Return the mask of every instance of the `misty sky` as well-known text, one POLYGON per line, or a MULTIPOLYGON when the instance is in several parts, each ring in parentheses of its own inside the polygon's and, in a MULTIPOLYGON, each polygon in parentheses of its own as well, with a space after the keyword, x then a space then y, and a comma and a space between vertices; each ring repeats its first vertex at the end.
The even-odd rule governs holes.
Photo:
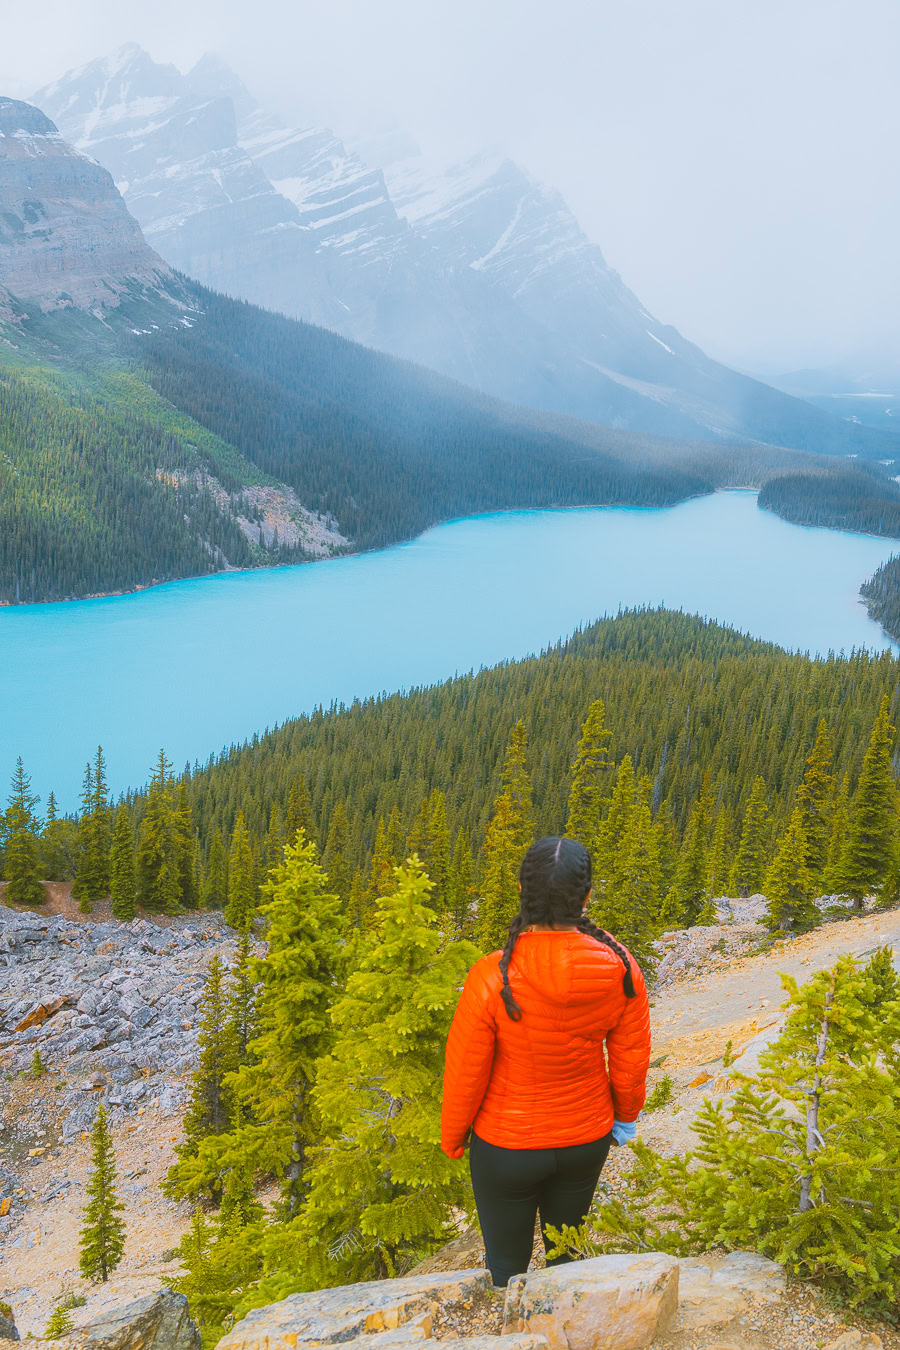
POLYGON ((23 97, 66 70, 133 39, 184 70, 207 49, 223 55, 256 94, 290 118, 327 123, 346 137, 374 126, 400 124, 436 155, 459 155, 487 145, 507 150, 537 176, 560 189, 589 233, 647 307, 722 360, 770 372, 900 349, 900 3, 896 0, 492 0, 155 0, 45 0, 29 7, 0 0, 0 92, 23 97))

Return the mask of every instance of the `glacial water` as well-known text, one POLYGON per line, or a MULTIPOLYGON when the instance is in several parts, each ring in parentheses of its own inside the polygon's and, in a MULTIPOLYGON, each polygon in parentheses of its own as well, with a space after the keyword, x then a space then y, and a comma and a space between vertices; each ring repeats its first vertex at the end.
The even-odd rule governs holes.
POLYGON ((899 545, 874 537, 793 526, 757 508, 754 492, 732 490, 662 510, 610 508, 492 514, 439 525, 418 539, 385 551, 296 567, 180 581, 124 597, 0 609, 0 781, 7 778, 19 753, 43 800, 52 787, 64 809, 75 807, 84 762, 102 742, 114 791, 144 782, 160 745, 178 767, 314 707, 433 682, 470 669, 538 651, 586 623, 624 607, 662 604, 707 616, 788 647, 815 653, 892 646, 858 600, 858 587, 899 545))

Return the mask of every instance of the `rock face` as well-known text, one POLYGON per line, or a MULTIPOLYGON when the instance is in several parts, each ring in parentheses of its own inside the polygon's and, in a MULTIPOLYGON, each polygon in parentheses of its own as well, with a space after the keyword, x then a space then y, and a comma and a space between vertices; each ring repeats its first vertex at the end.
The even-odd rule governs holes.
POLYGON ((20 1341, 19 1334, 13 1322, 8 1318, 4 1314, 0 1313, 0 1342, 14 1343, 20 1341))
POLYGON ((189 1315, 186 1297, 168 1290, 164 1290, 114 1310, 70 1335, 51 1342, 35 1342, 55 1346, 60 1350, 201 1350, 201 1334, 189 1315))
MULTIPOLYGON (((299 1350, 303 1347, 353 1343, 363 1350, 396 1346, 398 1329, 406 1338, 411 1330, 416 1340, 431 1334, 431 1316, 440 1303, 470 1299, 492 1288, 487 1270, 446 1272, 439 1274, 362 1283, 305 1294, 292 1295, 276 1304, 250 1312, 218 1344, 217 1350, 299 1350)), ((509 1350, 534 1350, 533 1346, 522 1345, 509 1350)))
POLYGON ((108 172, 66 143, 50 120, 36 108, 16 100, 0 99, 0 307, 8 317, 17 313, 23 304, 36 303, 44 310, 71 307, 89 310, 115 307, 124 293, 174 294, 178 287, 170 268, 147 244, 136 221, 128 212, 108 172))
POLYGON ((775 1262, 751 1252, 734 1252, 724 1256, 681 1259, 679 1263, 679 1304, 675 1330, 693 1332, 742 1315, 752 1306, 763 1303, 776 1303, 783 1297, 786 1286, 784 1270, 775 1262))
POLYGON ((484 154, 448 169, 428 167, 410 142, 398 136, 364 144, 357 154, 326 128, 284 126, 258 105, 231 70, 208 56, 185 76, 132 44, 66 75, 34 96, 72 142, 108 168, 152 245, 173 265, 219 290, 333 328, 348 337, 425 364, 501 398, 639 431, 718 439, 753 439, 843 452, 892 447, 892 440, 819 412, 810 405, 729 370, 648 313, 582 229, 564 200, 506 157, 484 154))
POLYGON ((527 1332, 545 1336, 550 1350, 637 1350, 650 1345, 656 1335, 664 1331, 678 1308, 679 1264, 676 1258, 661 1254, 606 1256, 545 1269, 511 1279, 508 1289, 504 1319, 504 1332, 527 1332))

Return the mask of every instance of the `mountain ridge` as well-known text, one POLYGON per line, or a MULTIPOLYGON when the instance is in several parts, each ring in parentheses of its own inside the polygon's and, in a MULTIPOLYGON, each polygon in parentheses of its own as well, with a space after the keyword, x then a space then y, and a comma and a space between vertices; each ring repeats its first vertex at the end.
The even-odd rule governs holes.
POLYGON ((71 139, 110 168, 151 241, 174 266, 216 290, 319 324, 393 355, 411 359, 508 401, 652 434, 781 444, 828 453, 885 456, 894 449, 893 436, 840 420, 711 360, 700 349, 648 313, 582 229, 560 195, 542 186, 509 158, 481 156, 434 179, 414 157, 393 155, 381 166, 368 163, 325 127, 287 127, 261 107, 225 63, 208 55, 185 75, 151 60, 135 43, 68 74, 34 96, 71 139), (195 141, 182 146, 187 124, 195 141))

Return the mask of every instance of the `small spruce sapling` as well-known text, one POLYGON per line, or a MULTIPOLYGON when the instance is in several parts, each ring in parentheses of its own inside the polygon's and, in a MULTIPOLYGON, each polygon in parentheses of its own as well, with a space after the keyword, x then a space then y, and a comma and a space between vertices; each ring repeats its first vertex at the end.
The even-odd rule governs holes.
POLYGON ((101 1101, 95 1123, 91 1130, 92 1170, 87 1186, 88 1202, 84 1211, 84 1223, 80 1236, 80 1271, 85 1278, 105 1282, 121 1261, 124 1252, 125 1236, 125 1225, 121 1216, 124 1206, 118 1199, 115 1188, 116 1178, 115 1157, 106 1109, 101 1101))

